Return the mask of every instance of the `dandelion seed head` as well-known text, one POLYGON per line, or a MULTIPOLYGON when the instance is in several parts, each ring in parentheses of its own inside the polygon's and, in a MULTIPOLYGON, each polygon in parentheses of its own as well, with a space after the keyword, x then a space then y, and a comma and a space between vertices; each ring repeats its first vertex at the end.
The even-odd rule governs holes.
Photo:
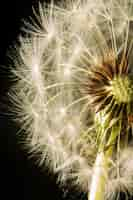
POLYGON ((108 119, 110 123, 105 132, 107 138, 111 131, 113 124, 117 124, 117 119, 121 120, 120 136, 125 143, 120 145, 119 151, 119 137, 117 137, 116 142, 112 144, 116 151, 113 155, 109 169, 108 181, 106 191, 106 198, 114 198, 116 194, 120 191, 132 193, 133 178, 132 159, 128 162, 131 151, 127 151, 129 142, 129 137, 132 137, 132 125, 128 121, 129 116, 132 116, 133 94, 132 81, 133 31, 132 27, 133 15, 133 1, 115 0, 110 1, 102 0, 84 0, 82 1, 70 0, 62 2, 60 6, 52 3, 48 6, 39 3, 38 10, 33 9, 34 17, 24 22, 23 30, 26 36, 20 36, 19 43, 11 53, 13 62, 12 72, 16 81, 10 95, 14 106, 14 111, 20 124, 21 128, 25 133, 25 143, 33 154, 39 152, 39 156, 40 165, 47 164, 50 170, 59 174, 59 181, 64 182, 70 179, 75 184, 79 185, 84 191, 88 191, 93 171, 93 166, 98 152, 99 138, 102 136, 97 133, 98 128, 105 125, 108 119), (120 170, 120 174, 116 173, 120 170))

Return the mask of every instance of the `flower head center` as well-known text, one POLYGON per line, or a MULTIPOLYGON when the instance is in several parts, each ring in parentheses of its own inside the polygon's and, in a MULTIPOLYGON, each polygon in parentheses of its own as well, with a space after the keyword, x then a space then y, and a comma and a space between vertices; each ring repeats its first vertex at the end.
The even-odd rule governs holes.
POLYGON ((113 96, 119 105, 119 103, 127 103, 131 102, 131 101, 133 97, 132 82, 131 78, 130 77, 126 75, 127 76, 118 75, 120 76, 115 76, 111 82, 111 92, 113 96))

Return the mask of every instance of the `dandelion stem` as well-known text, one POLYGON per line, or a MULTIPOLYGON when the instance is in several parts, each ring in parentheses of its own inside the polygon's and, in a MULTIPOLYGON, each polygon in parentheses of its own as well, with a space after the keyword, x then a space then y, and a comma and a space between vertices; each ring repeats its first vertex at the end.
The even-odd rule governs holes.
POLYGON ((121 126, 121 120, 119 120, 111 129, 110 137, 106 143, 106 144, 101 140, 102 141, 99 147, 99 152, 98 152, 94 166, 92 179, 89 196, 88 199, 91 200, 104 200, 105 198, 105 189, 107 182, 108 174, 108 170, 110 165, 110 161, 112 157, 112 154, 114 149, 114 145, 119 134, 120 134, 121 126))

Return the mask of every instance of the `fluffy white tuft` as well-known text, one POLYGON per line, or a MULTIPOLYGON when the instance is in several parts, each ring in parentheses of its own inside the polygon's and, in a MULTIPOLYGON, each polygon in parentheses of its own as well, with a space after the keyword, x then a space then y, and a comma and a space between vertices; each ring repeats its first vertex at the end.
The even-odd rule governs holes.
MULTIPOLYGON (((15 67, 11 67, 16 81, 11 93, 14 109, 18 116, 17 119, 21 124, 22 129, 25 131, 25 142, 32 152, 40 152, 40 164, 47 163, 51 170, 56 173, 60 173, 60 180, 72 179, 74 183, 79 185, 87 192, 92 173, 92 169, 96 156, 97 151, 96 140, 96 131, 94 125, 93 114, 90 105, 91 100, 85 92, 85 84, 88 79, 88 67, 101 62, 103 56, 110 52, 110 46, 118 56, 125 47, 128 51, 128 64, 130 68, 132 67, 133 27, 133 0, 77 0, 69 0, 64 2, 59 6, 52 3, 48 6, 43 5, 39 3, 39 7, 38 11, 33 10, 35 18, 25 22, 23 29, 26 32, 24 37, 20 36, 19 44, 12 53, 15 67)), ((115 159, 112 161, 113 171, 110 172, 106 195, 109 199, 115 196, 118 191, 133 193, 133 163, 132 148, 123 152, 119 159, 121 173, 121 177, 118 178, 116 174, 117 169, 115 159)))

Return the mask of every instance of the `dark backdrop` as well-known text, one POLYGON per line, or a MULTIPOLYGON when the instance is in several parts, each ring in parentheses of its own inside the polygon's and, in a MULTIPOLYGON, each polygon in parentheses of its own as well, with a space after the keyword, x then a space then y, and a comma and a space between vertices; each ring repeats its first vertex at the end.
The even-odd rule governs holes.
POLYGON ((75 188, 67 187, 60 187, 56 182, 56 176, 49 172, 45 165, 39 168, 34 159, 29 157, 20 144, 16 134, 19 128, 11 119, 12 118, 9 113, 8 108, 9 105, 8 98, 6 95, 12 83, 10 76, 10 72, 8 64, 7 53, 10 46, 12 46, 19 34, 22 23, 22 19, 27 17, 31 15, 32 10, 31 6, 37 4, 38 0, 2 0, 0 3, 0 67, 0 130, 0 199, 7 200, 7 199, 32 200, 42 200, 49 199, 47 200, 76 199, 81 199, 79 192, 75 188))

